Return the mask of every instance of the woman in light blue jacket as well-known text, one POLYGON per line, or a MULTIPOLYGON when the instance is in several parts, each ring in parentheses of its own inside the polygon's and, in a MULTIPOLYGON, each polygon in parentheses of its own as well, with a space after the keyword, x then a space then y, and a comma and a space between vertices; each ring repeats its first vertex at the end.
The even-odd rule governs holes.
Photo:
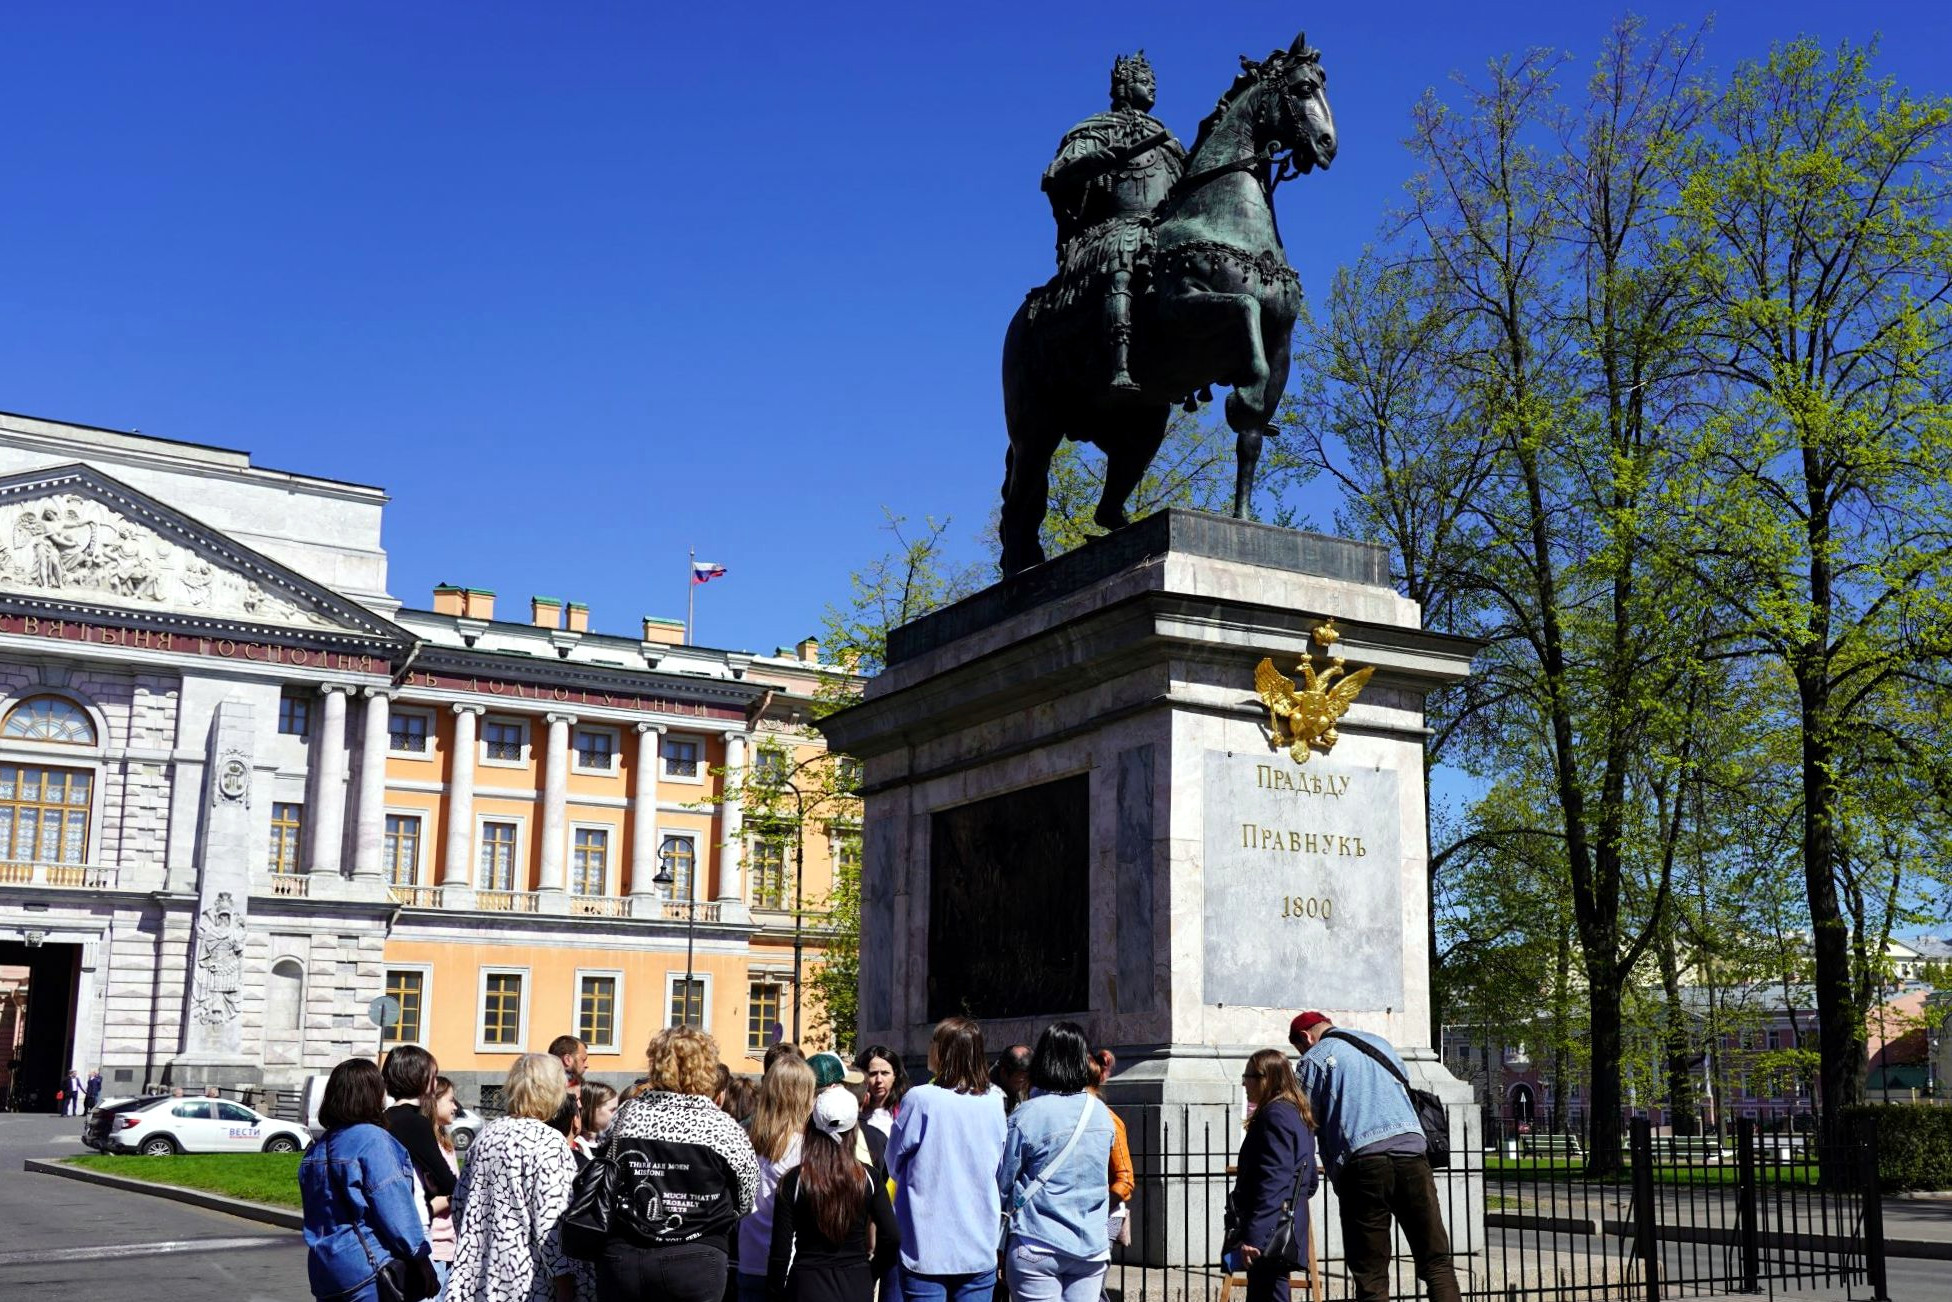
POLYGON ((1037 1040, 1030 1067, 1031 1096, 1010 1115, 1004 1154, 996 1175, 1007 1221, 1005 1268, 1010 1294, 1018 1302, 1098 1302, 1110 1255, 1108 1167, 1115 1131, 1109 1110, 1085 1089, 1091 1080, 1088 1039, 1079 1025, 1064 1020, 1048 1027, 1037 1040))
POLYGON ((310 1286, 315 1298, 337 1302, 376 1302, 379 1294, 376 1276, 394 1259, 405 1262, 410 1280, 417 1282, 422 1296, 432 1296, 438 1287, 420 1211, 420 1184, 405 1148, 383 1128, 384 1088, 379 1067, 364 1059, 350 1059, 333 1068, 319 1112, 325 1133, 307 1149, 299 1170, 310 1286))

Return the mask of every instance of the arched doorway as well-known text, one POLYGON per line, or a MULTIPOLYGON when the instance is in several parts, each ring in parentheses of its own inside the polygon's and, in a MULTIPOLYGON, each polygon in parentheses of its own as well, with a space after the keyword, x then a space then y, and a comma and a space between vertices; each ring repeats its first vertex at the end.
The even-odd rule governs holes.
POLYGON ((1512 1120, 1517 1123, 1528 1126, 1534 1121, 1536 1108, 1535 1090, 1528 1084, 1522 1082, 1514 1085, 1510 1092, 1510 1108, 1512 1120))

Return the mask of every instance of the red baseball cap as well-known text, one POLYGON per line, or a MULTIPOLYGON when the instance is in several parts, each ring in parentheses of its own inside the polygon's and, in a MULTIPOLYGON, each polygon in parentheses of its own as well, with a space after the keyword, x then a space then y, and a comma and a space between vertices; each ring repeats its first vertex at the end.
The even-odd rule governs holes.
POLYGON ((1331 1020, 1319 1011, 1309 1010, 1298 1014, 1291 1022, 1289 1036, 1291 1042, 1300 1038, 1302 1033, 1320 1025, 1329 1024, 1331 1020))

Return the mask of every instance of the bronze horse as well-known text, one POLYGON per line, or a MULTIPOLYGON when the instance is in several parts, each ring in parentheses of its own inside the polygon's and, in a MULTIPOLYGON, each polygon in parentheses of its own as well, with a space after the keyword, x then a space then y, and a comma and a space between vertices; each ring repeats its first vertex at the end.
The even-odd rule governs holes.
POLYGON ((1298 279, 1285 257, 1271 201, 1277 182, 1331 164, 1338 146, 1318 53, 1299 34, 1290 48, 1258 62, 1242 57, 1242 72, 1201 125, 1182 177, 1153 213, 1149 279, 1133 308, 1132 372, 1137 393, 1112 392, 1098 302, 1056 312, 1043 303, 1056 281, 1030 293, 1007 327, 1003 353, 1004 407, 1009 436, 1000 531, 1003 573, 1012 574, 1044 560, 1039 534, 1047 507, 1049 462, 1063 438, 1093 443, 1107 455, 1106 482, 1094 522, 1109 530, 1126 524, 1125 503, 1161 445, 1172 406, 1209 399, 1213 384, 1233 386, 1225 402, 1226 419, 1238 437, 1234 516, 1246 516, 1260 450, 1288 381, 1292 330, 1301 305, 1298 279))

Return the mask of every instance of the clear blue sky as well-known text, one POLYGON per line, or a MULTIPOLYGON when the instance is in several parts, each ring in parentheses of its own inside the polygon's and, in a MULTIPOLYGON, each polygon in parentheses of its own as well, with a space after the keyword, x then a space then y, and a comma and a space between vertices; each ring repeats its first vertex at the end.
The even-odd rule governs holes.
MULTIPOLYGON (((882 547, 881 510, 954 516, 965 539, 988 517, 1004 451, 995 375, 1001 331, 1024 289, 1048 275, 1052 227, 1036 180, 1063 128, 1103 104, 1112 54, 1143 45, 1159 70, 1161 115, 1187 137, 1247 51, 1259 57, 1304 26, 1324 54, 1342 145, 1336 168, 1283 188, 1279 210, 1293 258, 1313 292, 1372 235, 1409 169, 1399 143, 1417 94, 1498 52, 1549 43, 1590 59, 1616 8, 1572 3, 874 5, 423 3, 42 3, 0 10, 7 118, 0 145, 0 408, 245 448, 262 464, 386 486, 393 592, 418 605, 438 580, 492 588, 518 617, 533 592, 589 602, 599 629, 630 632, 640 614, 683 615, 686 548, 731 570, 700 593, 700 641, 765 650, 807 634, 853 570, 882 547)), ((1952 29, 1943 5, 1723 4, 1708 48, 1722 69, 1792 35, 1887 37, 1882 67, 1916 89, 1945 93, 1952 29)), ((1702 19, 1706 7, 1663 3, 1640 8, 1655 24, 1702 19)))

